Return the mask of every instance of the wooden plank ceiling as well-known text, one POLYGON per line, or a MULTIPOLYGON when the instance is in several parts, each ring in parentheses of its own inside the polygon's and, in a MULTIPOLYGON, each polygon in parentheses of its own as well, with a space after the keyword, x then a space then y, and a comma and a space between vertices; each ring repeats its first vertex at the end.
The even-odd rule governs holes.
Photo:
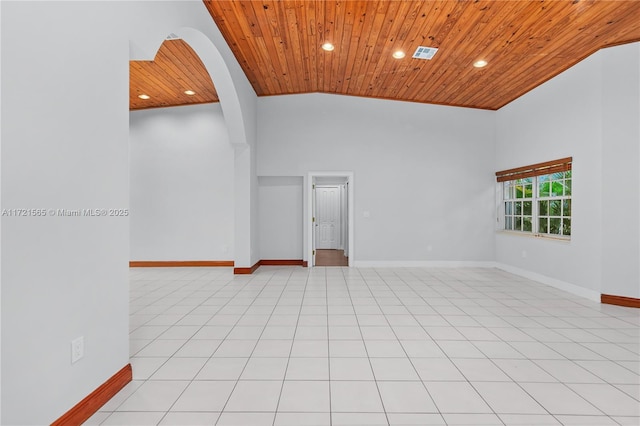
POLYGON ((213 83, 204 65, 190 46, 184 41, 177 39, 164 41, 153 61, 130 61, 130 110, 215 102, 219 100, 213 83), (192 96, 183 93, 188 90, 195 92, 192 96), (147 95, 150 99, 141 99, 138 95, 147 95))
POLYGON ((204 0, 206 6, 242 67, 258 96, 318 92, 382 98, 496 110, 561 72, 602 47, 640 40, 640 1, 604 1, 600 0, 546 1, 449 0, 445 1, 336 0, 332 1, 308 0, 204 0), (412 54, 419 45, 439 48, 432 60, 412 59, 412 54), (336 47, 329 53, 319 47, 328 40, 336 47), (485 68, 475 68, 472 64, 481 58, 489 63, 485 68), (405 52, 406 58, 394 59, 391 54, 399 49, 405 52))
MULTIPOLYGON (((603 47, 640 40, 640 0, 565 0, 538 1, 461 0, 417 1, 401 0, 202 0, 231 48, 258 96, 318 92, 371 97, 496 110, 578 62, 603 47), (412 59, 412 54, 419 45, 439 48, 432 60, 412 59), (475 68, 472 64, 481 58, 489 63, 485 68, 475 68), (320 48, 327 40, 336 47, 330 53, 320 48), (405 51, 406 57, 394 60, 392 53, 398 50, 405 51)), ((219 101, 207 71, 195 52, 183 40, 167 40, 162 45, 154 61, 131 61, 130 66, 130 109, 138 109, 219 101), (186 89, 197 93, 191 96, 184 94, 186 89), (146 100, 138 98, 141 93, 151 97, 146 100)))

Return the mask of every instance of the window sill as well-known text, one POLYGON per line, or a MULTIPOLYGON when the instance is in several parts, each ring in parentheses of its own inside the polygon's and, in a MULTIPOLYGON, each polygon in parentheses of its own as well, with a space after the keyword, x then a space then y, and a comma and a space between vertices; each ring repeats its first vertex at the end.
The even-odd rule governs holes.
POLYGON ((567 243, 571 243, 571 237, 556 236, 544 234, 537 234, 524 232, 501 230, 497 230, 496 233, 499 234, 529 238, 555 241, 567 243))

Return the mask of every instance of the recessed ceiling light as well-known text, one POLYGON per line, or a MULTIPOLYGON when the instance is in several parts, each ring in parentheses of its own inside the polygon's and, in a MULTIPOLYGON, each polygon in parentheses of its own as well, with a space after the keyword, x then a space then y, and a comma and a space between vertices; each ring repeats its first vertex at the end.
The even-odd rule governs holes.
POLYGON ((392 55, 395 59, 401 59, 405 57, 405 53, 403 51, 397 50, 399 51, 395 51, 392 55))
POLYGON ((334 50, 334 46, 333 44, 329 42, 326 42, 321 46, 323 50, 328 51, 332 51, 334 50))
POLYGON ((150 98, 150 96, 145 94, 142 94, 138 95, 139 98, 145 100, 151 99, 150 98))
POLYGON ((190 96, 195 95, 195 92, 191 90, 187 90, 183 92, 185 93, 185 94, 190 96))
POLYGON ((489 63, 485 60, 479 60, 475 62, 474 62, 473 66, 477 68, 481 68, 486 66, 489 63))

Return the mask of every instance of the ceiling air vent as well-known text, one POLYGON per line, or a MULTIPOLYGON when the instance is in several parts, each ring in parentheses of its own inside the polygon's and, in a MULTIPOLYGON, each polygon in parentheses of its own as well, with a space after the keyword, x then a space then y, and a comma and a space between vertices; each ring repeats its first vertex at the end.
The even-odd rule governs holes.
POLYGON ((166 38, 166 40, 176 40, 180 39, 180 37, 174 33, 170 33, 166 38))
POLYGON ((413 55, 413 58, 431 60, 438 50, 437 48, 421 46, 419 46, 413 55))

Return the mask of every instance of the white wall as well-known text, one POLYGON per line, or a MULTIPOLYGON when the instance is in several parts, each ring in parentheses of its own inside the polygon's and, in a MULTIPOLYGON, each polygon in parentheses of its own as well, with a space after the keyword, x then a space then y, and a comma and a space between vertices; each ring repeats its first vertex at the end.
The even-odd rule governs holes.
POLYGON ((638 107, 640 98, 638 92, 638 44, 600 51, 503 108, 497 112, 496 167, 500 170, 566 157, 573 156, 572 240, 567 242, 502 233, 496 234, 496 260, 503 264, 576 286, 594 295, 611 291, 615 294, 638 297, 638 188, 630 189, 629 182, 638 183, 638 107))
POLYGON ((259 177, 259 229, 260 251, 262 259, 277 259, 298 260, 302 259, 303 251, 303 178, 295 176, 291 177, 266 177, 259 177))
POLYGON ((494 192, 493 188, 494 158, 494 112, 333 95, 309 94, 258 98, 258 176, 304 176, 310 171, 353 171, 358 185, 354 187, 355 203, 355 256, 357 261, 490 261, 494 259, 494 192), (366 210, 370 217, 363 217, 366 210))
POLYGON ((131 208, 130 231, 130 256, 132 260, 233 260, 234 228, 234 150, 230 143, 220 103, 134 111, 130 113, 130 204, 131 208))
POLYGON ((602 152, 603 174, 603 250, 602 293, 640 298, 640 187, 637 183, 640 179, 640 42, 606 49, 601 52, 603 71, 603 135, 602 152))
MULTIPOLYGON (((2 208, 129 208, 129 145, 128 76, 130 47, 159 45, 167 34, 183 27, 196 28, 216 43, 226 60, 235 61, 202 2, 2 2, 1 26, 2 84, 1 194, 2 208)), ((2 334, 2 424, 48 424, 59 417, 128 363, 128 293, 129 219, 120 217, 68 217, 22 218, 2 217, 2 334), (85 358, 74 364, 70 364, 70 340, 82 335, 85 339, 85 358)), ((255 96, 242 72, 233 72, 234 81, 241 81, 238 97, 249 119, 242 124, 249 135, 255 135, 255 96)), ((237 63, 232 64, 232 71, 240 70, 237 63)))

